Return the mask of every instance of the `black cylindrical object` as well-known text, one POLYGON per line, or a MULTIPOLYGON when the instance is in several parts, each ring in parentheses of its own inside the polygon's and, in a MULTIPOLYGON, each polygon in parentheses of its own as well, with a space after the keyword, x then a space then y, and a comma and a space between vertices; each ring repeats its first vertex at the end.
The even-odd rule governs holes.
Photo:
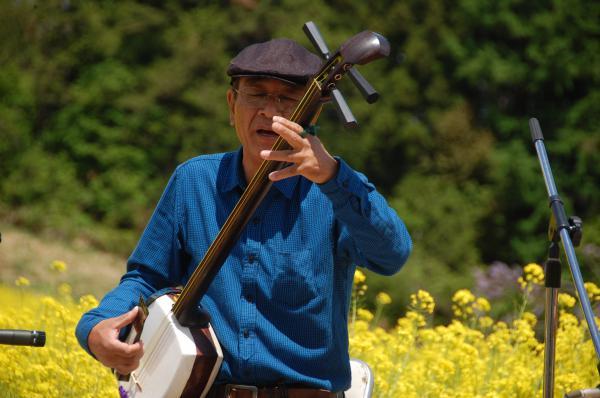
POLYGON ((42 347, 45 345, 46 339, 46 335, 44 331, 18 330, 0 329, 0 344, 42 347))

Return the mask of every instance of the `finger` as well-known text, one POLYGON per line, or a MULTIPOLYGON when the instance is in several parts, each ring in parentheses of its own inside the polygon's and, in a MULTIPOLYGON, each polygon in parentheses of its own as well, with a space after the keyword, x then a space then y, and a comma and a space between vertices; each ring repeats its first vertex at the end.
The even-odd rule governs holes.
POLYGON ((277 151, 267 150, 261 150, 260 155, 263 159, 268 160, 285 162, 294 163, 298 163, 301 159, 301 155, 297 151, 293 150, 281 150, 277 151))
POLYGON ((281 116, 274 116, 272 121, 279 123, 283 125, 294 132, 299 133, 303 131, 304 129, 302 126, 281 116))
POLYGON ((276 116, 273 119, 272 127, 274 132, 275 132, 284 138, 288 143, 294 147, 298 147, 304 144, 303 139, 299 134, 304 130, 301 126, 295 123, 291 122, 286 119, 276 116))
POLYGON ((117 340, 115 343, 113 352, 116 357, 123 359, 127 359, 129 360, 142 358, 144 350, 143 349, 143 343, 139 342, 132 344, 125 343, 117 340))
POLYGON ((275 122, 272 125, 272 130, 280 136, 293 147, 296 148, 300 147, 303 143, 301 136, 281 123, 275 122))
POLYGON ((115 322, 113 325, 114 328, 120 329, 132 323, 135 319, 137 315, 138 311, 138 306, 137 306, 133 308, 133 309, 126 313, 121 315, 121 316, 114 318, 115 322))
POLYGON ((298 166, 295 164, 280 170, 276 171, 275 171, 269 174, 269 179, 272 181, 277 181, 298 175, 298 171, 297 170, 298 166))

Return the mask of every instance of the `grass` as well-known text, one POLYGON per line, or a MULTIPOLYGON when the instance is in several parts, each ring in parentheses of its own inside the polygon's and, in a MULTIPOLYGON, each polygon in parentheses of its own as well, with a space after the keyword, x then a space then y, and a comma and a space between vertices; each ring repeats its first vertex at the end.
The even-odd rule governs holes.
POLYGON ((66 242, 53 238, 47 234, 43 236, 35 235, 15 227, 0 223, 0 231, 2 235, 2 241, 0 245, 0 284, 13 285, 15 280, 20 276, 26 276, 39 292, 49 293, 58 282, 65 282, 71 285, 75 296, 90 293, 97 297, 102 297, 105 293, 118 284, 120 276, 124 273, 125 269, 126 258, 111 253, 103 252, 93 248, 85 241, 66 242), (58 275, 50 271, 50 265, 53 260, 62 260, 68 265, 68 272, 58 275))

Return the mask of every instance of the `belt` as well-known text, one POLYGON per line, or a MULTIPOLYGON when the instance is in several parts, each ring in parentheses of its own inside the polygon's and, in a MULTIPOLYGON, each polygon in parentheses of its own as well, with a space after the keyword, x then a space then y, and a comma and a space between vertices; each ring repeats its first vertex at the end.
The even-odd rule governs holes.
POLYGON ((307 387, 290 387, 286 386, 260 387, 247 385, 229 384, 213 385, 207 397, 208 398, 344 398, 344 392, 337 393, 325 390, 307 387))

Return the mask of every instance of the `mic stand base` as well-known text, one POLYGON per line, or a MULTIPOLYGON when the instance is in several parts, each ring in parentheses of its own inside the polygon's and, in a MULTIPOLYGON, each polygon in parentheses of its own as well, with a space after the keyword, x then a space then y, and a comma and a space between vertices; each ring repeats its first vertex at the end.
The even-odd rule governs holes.
POLYGON ((591 388, 593 389, 589 389, 577 390, 564 395, 564 398, 600 398, 600 389, 598 388, 591 388))

